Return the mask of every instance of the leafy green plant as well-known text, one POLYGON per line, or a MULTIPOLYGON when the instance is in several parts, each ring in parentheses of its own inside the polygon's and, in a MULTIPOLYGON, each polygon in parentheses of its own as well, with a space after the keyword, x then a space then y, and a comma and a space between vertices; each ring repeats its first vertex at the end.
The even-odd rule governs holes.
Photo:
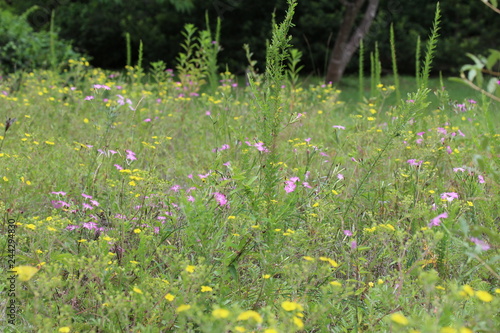
POLYGON ((6 10, 0 10, 0 70, 4 73, 9 73, 18 70, 28 70, 38 68, 48 68, 59 69, 70 59, 75 59, 81 56, 77 52, 73 51, 70 43, 58 39, 53 23, 49 32, 35 32, 30 26, 26 19, 30 14, 38 9, 38 7, 33 7, 20 16, 17 16, 6 10))

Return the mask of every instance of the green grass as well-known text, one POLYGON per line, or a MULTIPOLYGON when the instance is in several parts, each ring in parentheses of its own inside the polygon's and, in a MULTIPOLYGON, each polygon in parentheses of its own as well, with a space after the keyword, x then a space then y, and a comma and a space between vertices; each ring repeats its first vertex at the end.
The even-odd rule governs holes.
MULTIPOLYGON (((18 310, 14 326, 2 316, 0 326, 11 332, 318 332, 495 332, 499 329, 498 212, 500 130, 493 116, 500 111, 498 105, 488 104, 474 92, 452 82, 444 81, 449 98, 422 91, 408 98, 407 92, 416 92, 414 78, 400 77, 403 100, 415 99, 415 103, 396 101, 388 80, 365 101, 358 101, 357 79, 347 79, 337 88, 305 79, 298 89, 283 88, 279 93, 281 116, 273 147, 262 147, 253 90, 240 84, 239 88, 221 84, 213 93, 189 90, 168 76, 156 83, 138 83, 132 70, 110 79, 110 73, 88 67, 84 60, 71 64, 71 70, 62 75, 45 71, 26 73, 19 89, 13 92, 14 79, 0 82, 2 117, 18 118, 3 135, 0 157, 0 211, 3 217, 1 241, 3 252, 0 308, 4 314, 12 299, 18 310), (9 219, 15 222, 15 263, 9 261, 9 219), (21 267, 15 283, 15 297, 7 297, 11 267, 21 267), (108 85, 110 90, 92 88, 94 84, 108 85), (466 104, 465 111, 455 104, 466 104)), ((439 90, 439 81, 431 78, 429 89, 439 90)), ((236 77, 225 73, 226 83, 234 83, 236 77)))

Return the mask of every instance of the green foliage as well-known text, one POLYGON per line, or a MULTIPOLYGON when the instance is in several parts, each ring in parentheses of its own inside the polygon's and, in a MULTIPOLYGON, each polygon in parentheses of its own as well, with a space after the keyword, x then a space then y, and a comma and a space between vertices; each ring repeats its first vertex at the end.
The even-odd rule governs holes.
POLYGON ((420 80, 421 88, 428 87, 428 80, 430 75, 431 69, 431 65, 434 57, 438 39, 439 35, 440 24, 441 14, 439 5, 439 1, 436 5, 436 10, 432 28, 431 33, 427 42, 427 46, 426 50, 425 57, 423 64, 422 72, 419 76, 420 80))
POLYGON ((71 45, 67 42, 58 39, 53 24, 50 32, 34 32, 26 20, 26 17, 31 13, 38 10, 37 6, 19 16, 17 16, 5 10, 0 10, 0 71, 4 73, 9 73, 18 70, 30 70, 36 68, 58 68, 61 64, 69 59, 79 57, 79 54, 73 51, 71 45))

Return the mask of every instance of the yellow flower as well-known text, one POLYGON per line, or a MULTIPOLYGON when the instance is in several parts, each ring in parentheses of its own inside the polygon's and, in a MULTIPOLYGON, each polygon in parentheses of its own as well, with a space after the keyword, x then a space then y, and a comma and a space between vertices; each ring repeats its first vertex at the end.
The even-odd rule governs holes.
POLYGON ((38 271, 39 270, 35 267, 31 266, 17 266, 12 269, 18 276, 19 280, 24 281, 29 281, 38 271))
POLYGON ((333 286, 337 287, 341 287, 342 285, 342 283, 337 281, 332 281, 329 283, 333 286))
POLYGON ((304 256, 303 259, 309 261, 314 261, 315 259, 309 256, 304 256))
POLYGON ((60 328, 59 328, 58 332, 65 333, 69 333, 70 331, 70 327, 62 327, 60 328))
POLYGON ((472 296, 474 295, 474 291, 473 288, 468 285, 464 285, 463 287, 462 285, 462 292, 461 290, 460 295, 465 297, 468 296, 472 296))
POLYGON ((226 309, 220 309, 220 308, 212 311, 212 316, 218 319, 225 318, 227 318, 229 316, 230 312, 226 309))
POLYGON ((237 217, 233 216, 228 216, 227 220, 228 219, 234 219, 237 217))
POLYGON ((27 224, 26 227, 27 228, 34 230, 36 229, 36 226, 33 224, 27 224))
POLYGON ((175 298, 175 296, 169 293, 168 293, 163 297, 170 302, 172 302, 175 298))
POLYGON ((329 262, 331 266, 336 268, 337 267, 340 265, 335 261, 332 259, 325 257, 321 257, 319 258, 322 262, 323 261, 329 262))
POLYGON ((269 329, 265 329, 264 332, 265 333, 277 333, 279 332, 275 329, 271 329, 273 328, 269 329))
POLYGON ((474 332, 470 329, 466 327, 462 327, 459 329, 459 333, 472 333, 474 332))
POLYGON ((258 323, 262 323, 263 319, 262 318, 257 312, 252 310, 248 310, 240 314, 237 318, 237 320, 246 320, 253 319, 258 323))
POLYGON ((191 307, 191 305, 182 304, 184 305, 180 305, 176 310, 177 314, 178 313, 189 310, 191 307))
POLYGON ((189 265, 184 269, 189 273, 193 273, 195 270, 196 266, 190 265, 189 265))
POLYGON ((399 313, 395 313, 390 316, 390 319, 394 322, 400 325, 405 326, 409 324, 409 322, 407 318, 402 314, 398 312, 399 313))
POLYGON ((264 274, 262 277, 265 279, 268 279, 272 276, 269 274, 264 274))
POLYGON ((236 331, 240 333, 242 333, 246 331, 244 327, 238 326, 235 327, 235 331, 236 331))
POLYGON ((484 302, 491 302, 493 300, 493 296, 489 293, 487 291, 483 291, 479 290, 481 291, 476 291, 475 295, 476 295, 477 298, 484 302))
POLYGON ((443 327, 440 329, 440 333, 455 333, 458 331, 455 328, 451 327, 443 327))
POLYGON ((133 291, 139 294, 143 294, 142 290, 136 287, 135 288, 134 286, 133 291))
POLYGON ((137 234, 141 233, 141 229, 137 228, 136 229, 135 228, 133 232, 137 234))
POLYGON ((209 292, 213 290, 211 287, 207 286, 201 286, 201 292, 209 292))
POLYGON ((385 282, 381 279, 378 279, 377 282, 379 285, 384 283, 385 282))
POLYGON ((294 324, 300 329, 302 329, 304 327, 304 323, 303 323, 302 319, 299 318, 295 316, 294 315, 293 320, 294 324))
POLYGON ((298 303, 289 301, 283 301, 281 305, 284 310, 287 311, 295 311, 293 310, 303 311, 303 307, 298 303))

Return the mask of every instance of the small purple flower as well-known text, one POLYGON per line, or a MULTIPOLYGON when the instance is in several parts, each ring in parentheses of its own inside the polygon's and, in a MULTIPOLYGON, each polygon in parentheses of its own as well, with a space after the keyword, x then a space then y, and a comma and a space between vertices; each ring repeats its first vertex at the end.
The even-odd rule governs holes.
POLYGON ((151 119, 149 118, 147 118, 142 121, 146 122, 151 122, 151 119))
POLYGON ((337 176, 338 180, 344 180, 344 175, 339 173, 337 176))
POLYGON ((77 229, 81 227, 77 225, 68 225, 66 228, 66 229, 71 231, 77 229))
POLYGON ((60 200, 56 201, 52 200, 54 201, 51 201, 52 206, 56 209, 58 209, 62 208, 66 206, 67 207, 69 207, 69 204, 65 202, 60 200))
POLYGON ((83 209, 88 210, 86 209, 91 210, 94 208, 92 205, 91 205, 87 203, 83 203, 83 209))
POLYGON ((439 226, 442 218, 448 218, 448 214, 449 213, 445 212, 430 220, 432 221, 428 224, 428 227, 439 226))
POLYGON ((478 182, 482 184, 485 183, 484 177, 482 175, 478 175, 478 182))
POLYGON ((181 188, 181 186, 179 185, 175 185, 171 187, 170 190, 175 191, 173 192, 178 192, 181 188))
POLYGON ((446 200, 449 202, 453 201, 454 199, 458 199, 459 197, 459 195, 457 193, 453 192, 445 192, 440 195, 441 199, 446 200))
POLYGON ((92 96, 87 96, 83 99, 89 101, 94 99, 96 97, 92 96))
POLYGON ((114 165, 117 170, 123 170, 123 167, 119 166, 121 165, 115 164, 114 165))
POLYGON ((53 194, 65 196, 66 194, 66 192, 60 191, 56 192, 51 192, 51 194, 53 194))
POLYGON ((100 205, 98 201, 94 200, 90 200, 90 201, 92 205, 97 207, 98 206, 100 205))
POLYGON ((471 99, 470 99, 467 101, 471 104, 477 104, 477 102, 475 100, 471 99))
POLYGON ((91 230, 96 230, 97 228, 97 224, 94 222, 87 222, 82 224, 83 228, 85 228, 91 230))
POLYGON ((87 199, 92 199, 93 197, 84 193, 80 194, 83 195, 81 196, 87 199))
POLYGON ((437 130, 437 132, 443 135, 446 135, 447 134, 447 130, 444 128, 438 127, 437 130))
POLYGON ((345 127, 340 125, 335 125, 331 127, 338 129, 345 130, 345 127))
POLYGON ((344 235, 348 236, 352 236, 353 234, 351 230, 345 230, 343 231, 344 235))
POLYGON ((415 101, 411 99, 410 100, 406 100, 407 103, 414 103, 415 101))
POLYGON ((187 199, 189 202, 194 202, 195 200, 196 199, 192 196, 188 196, 187 199))
POLYGON ((458 168, 453 168, 453 170, 455 173, 458 172, 465 172, 465 169, 460 167, 456 167, 458 168))
POLYGON ((352 250, 356 249, 357 247, 357 241, 355 240, 353 240, 350 245, 352 250))
POLYGON ((423 162, 422 160, 421 160, 417 162, 416 159, 410 159, 406 161, 408 162, 407 163, 413 166, 421 166, 423 162))
POLYGON ((485 251, 490 249, 490 245, 486 242, 477 238, 471 236, 470 241, 476 244, 481 250, 485 251))
POLYGON ((422 136, 427 132, 423 131, 421 132, 416 133, 417 137, 418 136, 424 137, 422 136))
POLYGON ((228 201, 225 195, 221 193, 215 191, 214 196, 216 200, 219 204, 221 206, 227 205, 228 201))
POLYGON ((303 182, 302 185, 306 188, 312 189, 311 188, 313 187, 307 182, 303 182))

